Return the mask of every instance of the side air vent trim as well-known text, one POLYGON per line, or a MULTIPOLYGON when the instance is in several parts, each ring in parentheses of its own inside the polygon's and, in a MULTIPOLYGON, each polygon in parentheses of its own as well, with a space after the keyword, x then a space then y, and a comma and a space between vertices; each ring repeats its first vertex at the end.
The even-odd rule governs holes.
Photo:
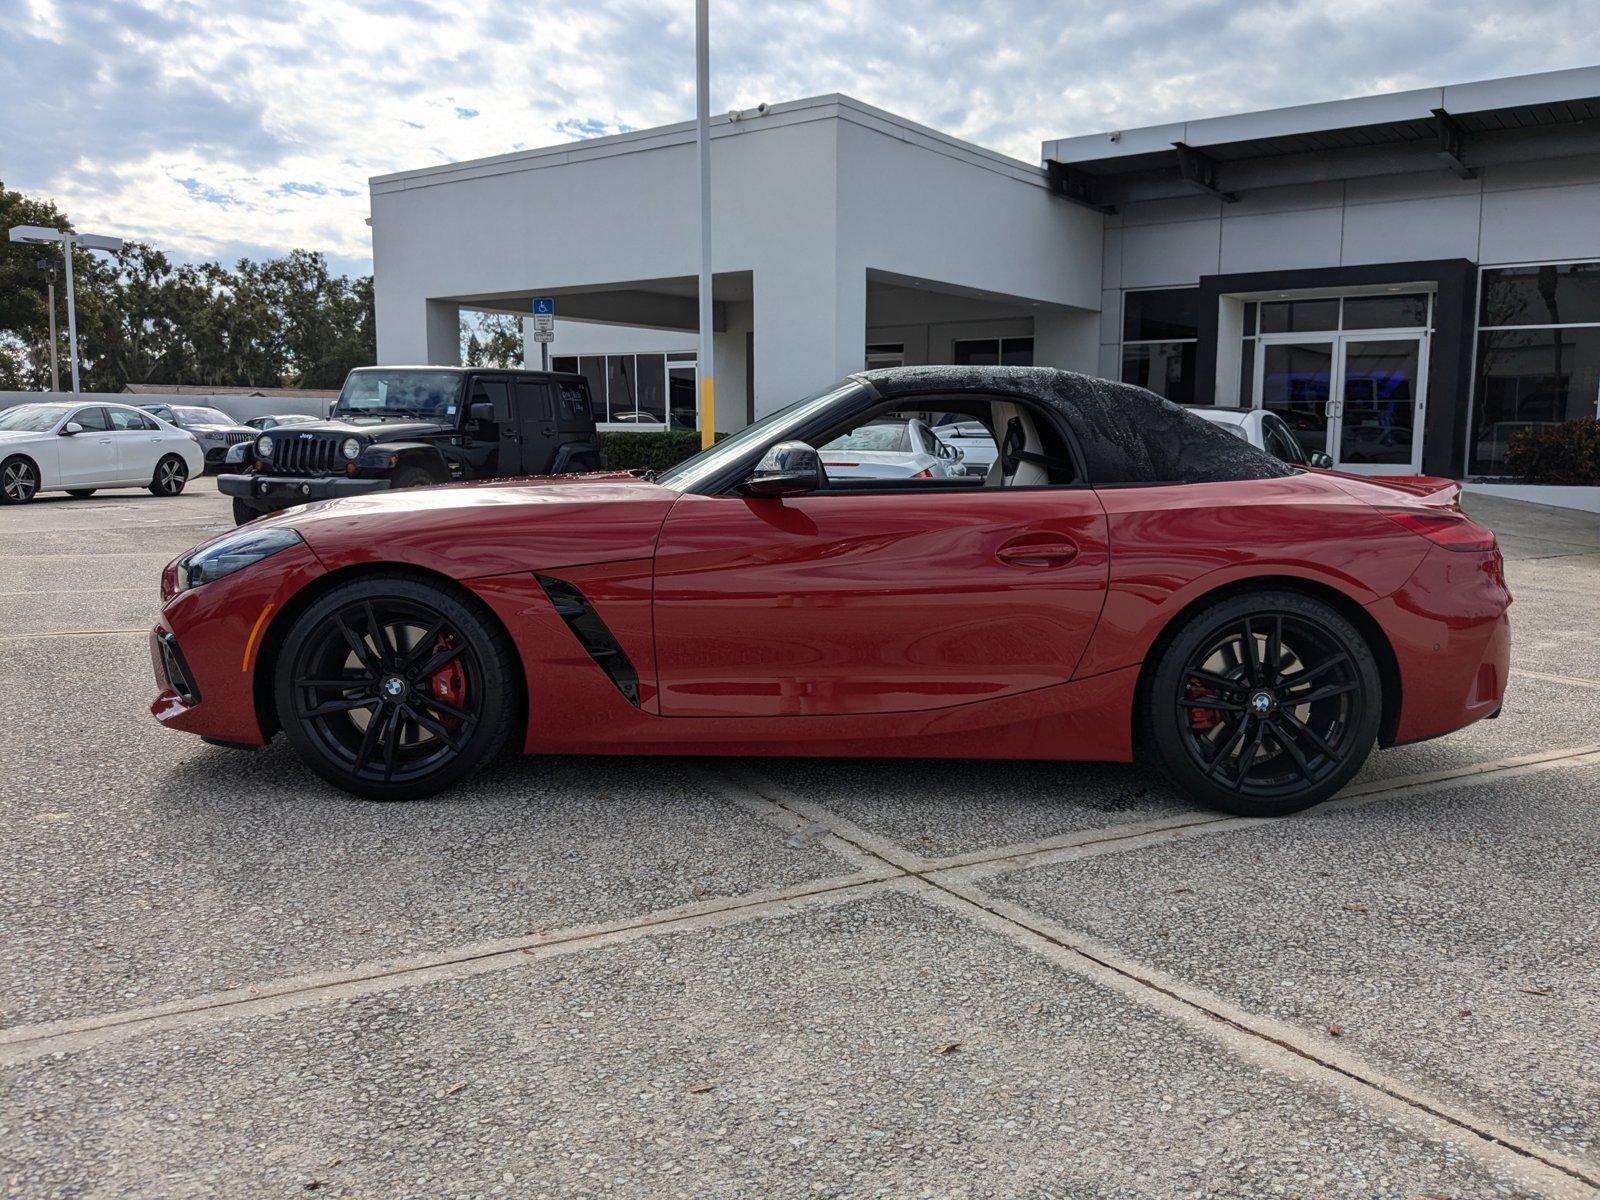
POLYGON ((602 669, 628 701, 636 707, 640 704, 638 676, 635 668, 611 631, 578 588, 566 581, 541 575, 536 577, 555 609, 597 665, 602 669))

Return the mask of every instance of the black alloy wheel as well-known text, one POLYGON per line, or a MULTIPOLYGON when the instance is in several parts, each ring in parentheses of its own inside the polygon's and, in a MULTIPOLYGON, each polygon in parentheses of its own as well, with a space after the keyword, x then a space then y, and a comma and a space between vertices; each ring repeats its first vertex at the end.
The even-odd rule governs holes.
POLYGON ((1210 805, 1245 816, 1281 815, 1311 806, 1334 794, 1358 771, 1374 744, 1381 715, 1381 684, 1375 659, 1361 634, 1342 614, 1318 600, 1291 591, 1236 596, 1193 618, 1166 647, 1146 695, 1142 740, 1154 749, 1159 767, 1183 790, 1210 805))
POLYGON ((149 488, 152 494, 159 496, 176 496, 184 490, 188 480, 188 467, 183 459, 176 455, 169 455, 162 458, 156 466, 149 488))
POLYGON ((0 462, 0 504, 24 504, 33 500, 39 490, 39 476, 36 466, 28 459, 17 457, 0 462))
POLYGON ((288 739, 313 770, 341 788, 372 800, 405 800, 432 794, 459 780, 495 755, 506 743, 517 704, 515 653, 504 634, 479 612, 442 587, 402 576, 377 576, 340 586, 314 604, 294 623, 277 660, 276 679, 277 712, 288 739))

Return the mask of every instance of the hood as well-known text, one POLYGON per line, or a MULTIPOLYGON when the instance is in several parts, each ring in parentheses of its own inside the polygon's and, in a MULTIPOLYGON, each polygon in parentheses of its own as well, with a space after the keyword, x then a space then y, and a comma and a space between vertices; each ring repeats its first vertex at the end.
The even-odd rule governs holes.
POLYGON ((0 443, 12 443, 26 440, 37 439, 53 436, 48 430, 39 432, 16 430, 5 430, 0 432, 0 443))
POLYGON ((454 425, 438 420, 393 418, 366 421, 324 420, 290 425, 264 431, 275 438, 291 439, 302 434, 323 435, 356 436, 368 440, 389 440, 432 435, 456 430, 454 425))
POLYGON ((261 519, 260 524, 294 528, 328 568, 384 561, 414 564, 459 579, 650 557, 660 528, 678 493, 624 474, 463 484, 375 493, 306 505, 261 519))

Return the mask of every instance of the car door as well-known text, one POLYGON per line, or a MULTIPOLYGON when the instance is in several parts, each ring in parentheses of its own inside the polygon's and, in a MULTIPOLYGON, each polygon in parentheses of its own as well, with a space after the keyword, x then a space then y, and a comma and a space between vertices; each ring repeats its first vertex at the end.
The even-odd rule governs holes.
POLYGON ((75 488, 113 485, 117 478, 117 462, 115 446, 105 408, 98 406, 86 406, 75 411, 65 424, 76 423, 82 427, 81 432, 58 437, 60 487, 75 488))
POLYGON ((149 483, 154 476, 155 467, 165 449, 165 438, 154 421, 144 414, 130 409, 112 407, 107 409, 113 445, 116 455, 118 481, 126 484, 149 483))
POLYGON ((658 542, 654 589, 656 649, 662 715, 742 717, 871 714, 958 706, 1058 684, 1071 678, 1099 618, 1108 577, 1107 519, 1096 493, 1088 487, 958 488, 941 488, 819 493, 783 499, 685 495, 670 509, 658 542))
POLYGON ((514 428, 520 461, 519 474, 545 474, 551 469, 557 443, 557 431, 554 389, 547 383, 536 380, 518 379, 514 385, 514 428))

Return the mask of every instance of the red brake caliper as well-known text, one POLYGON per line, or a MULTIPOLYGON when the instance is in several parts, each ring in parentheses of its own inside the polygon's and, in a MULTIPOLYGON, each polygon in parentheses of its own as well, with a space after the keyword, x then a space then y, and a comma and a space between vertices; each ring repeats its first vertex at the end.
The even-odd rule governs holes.
MULTIPOLYGON (((466 680, 459 656, 432 674, 429 680, 431 692, 442 701, 456 708, 465 708, 467 700, 466 680)), ((460 718, 438 713, 437 718, 446 728, 454 731, 460 725, 460 718)), ((434 653, 449 649, 449 645, 442 636, 434 646, 434 653)))
MULTIPOLYGON (((1188 708, 1187 713, 1191 728, 1198 732, 1207 731, 1216 727, 1222 721, 1219 710, 1206 708, 1188 708)), ((1216 694, 1214 691, 1191 681, 1188 685, 1188 695, 1190 699, 1202 699, 1216 694)))

